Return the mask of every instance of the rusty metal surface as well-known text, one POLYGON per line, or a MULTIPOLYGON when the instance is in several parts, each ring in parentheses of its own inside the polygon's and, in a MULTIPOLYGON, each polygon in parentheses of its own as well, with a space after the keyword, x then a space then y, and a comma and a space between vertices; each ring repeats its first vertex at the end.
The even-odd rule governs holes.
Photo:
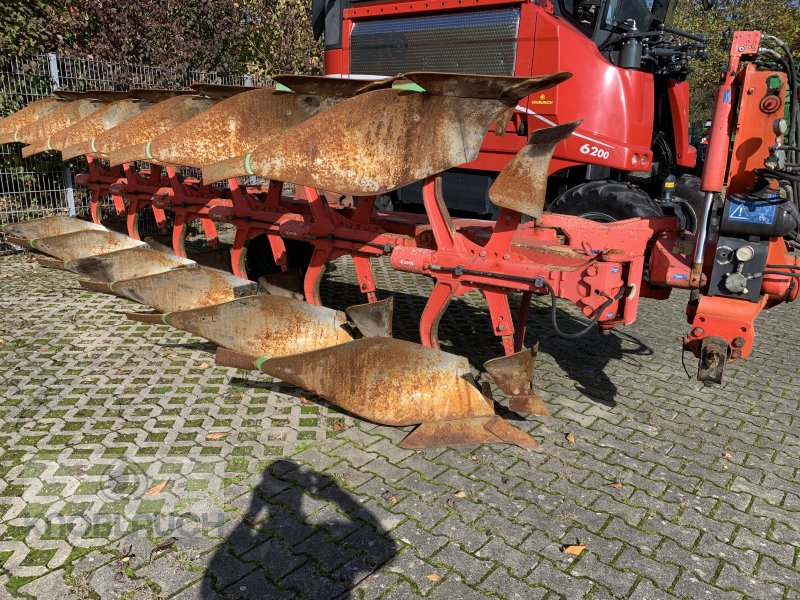
POLYGON ((6 237, 25 241, 25 246, 30 247, 28 241, 40 238, 56 236, 79 231, 106 231, 106 228, 101 225, 71 217, 59 215, 17 223, 6 224, 0 227, 6 237))
POLYGON ((484 363, 484 367, 500 390, 508 397, 510 410, 523 414, 533 414, 545 416, 550 414, 543 400, 534 390, 533 384, 535 367, 535 361, 538 351, 538 343, 531 348, 523 350, 514 354, 493 359, 484 363))
POLYGON ((253 283, 219 270, 201 267, 195 268, 179 269, 139 278, 113 282, 107 286, 111 292, 151 307, 161 312, 173 312, 187 310, 229 301, 242 295, 255 292, 253 283))
POLYGON ((362 79, 356 79, 332 77, 296 75, 277 75, 272 78, 278 83, 291 89, 294 93, 316 95, 335 98, 348 98, 354 96, 367 85, 377 88, 386 85, 390 85, 394 78, 389 78, 377 81, 366 81, 362 79))
POLYGON ((208 109, 214 104, 214 100, 199 96, 177 96, 152 105, 142 113, 133 117, 111 129, 96 136, 94 144, 100 153, 108 155, 111 166, 127 162, 133 162, 137 160, 147 160, 147 142, 208 109))
POLYGON ((74 157, 95 152, 94 141, 95 136, 108 130, 143 112, 153 104, 135 99, 127 99, 109 104, 68 128, 50 136, 48 144, 50 148, 61 151, 63 161, 74 157))
POLYGON ((96 281, 108 283, 115 281, 130 279, 156 274, 178 268, 197 266, 194 261, 163 253, 148 247, 136 247, 97 256, 92 256, 68 261, 63 265, 66 269, 84 276, 96 281))
POLYGON ((371 91, 345 100, 251 152, 250 165, 255 174, 269 178, 332 191, 344 195, 362 196, 384 193, 475 159, 490 124, 506 109, 506 105, 496 100, 482 100, 440 96, 395 89, 371 91))
POLYGON ((399 443, 400 447, 411 449, 421 449, 437 447, 460 445, 473 445, 491 443, 504 443, 511 444, 528 449, 535 449, 540 446, 532 437, 505 421, 499 416, 484 416, 423 423, 399 443))
POLYGON ((305 120, 325 108, 331 101, 314 96, 280 93, 270 89, 255 89, 232 97, 219 103, 153 140, 149 149, 153 159, 162 163, 200 167, 231 158, 244 155, 255 147, 305 120))
POLYGON ((581 122, 577 121, 553 127, 541 129, 533 132, 527 145, 521 149, 499 174, 489 191, 489 198, 496 205, 525 214, 535 219, 541 216, 545 204, 548 176, 551 157, 558 143, 570 136, 581 122))
POLYGON ((280 296, 255 295, 188 311, 172 312, 164 315, 164 322, 179 329, 190 332, 206 339, 219 346, 250 355, 260 357, 266 356, 275 357, 307 352, 341 344, 353 340, 352 335, 348 332, 346 315, 339 311, 280 296))
POLYGON ((394 300, 392 296, 383 300, 371 303, 356 305, 350 307, 344 310, 347 316, 363 337, 385 337, 390 338, 392 335, 392 325, 394 306, 394 300))
POLYGON ((247 370, 257 370, 256 363, 257 357, 234 351, 224 348, 217 348, 215 355, 215 363, 219 366, 223 366, 247 370))
POLYGON ((519 100, 531 94, 554 86, 570 78, 572 73, 564 72, 532 77, 515 77, 484 75, 469 75, 454 73, 424 72, 411 72, 402 74, 404 78, 422 87, 430 94, 467 98, 500 100, 508 104, 514 104, 519 100))
POLYGON ((259 286, 266 292, 273 295, 277 295, 300 300, 304 300, 303 287, 303 275, 299 269, 293 269, 285 271, 280 271, 276 273, 263 276, 258 279, 259 286))
POLYGON ((196 83, 191 85, 192 89, 203 95, 216 100, 223 100, 232 97, 241 93, 250 91, 261 88, 253 86, 223 85, 225 84, 212 84, 196 83))
POLYGON ((53 134, 67 128, 105 106, 104 103, 91 99, 81 99, 65 103, 64 106, 42 118, 35 121, 17 131, 17 139, 25 143, 34 144, 40 140, 45 142, 53 134))
POLYGON ((10 143, 14 141, 14 137, 16 132, 34 122, 47 116, 65 105, 66 101, 56 97, 46 97, 38 100, 26 106, 15 113, 0 120, 0 144, 10 143))
POLYGON ((31 240, 30 247, 48 255, 64 261, 69 261, 81 258, 98 255, 134 247, 145 246, 144 242, 138 241, 126 235, 112 231, 90 230, 85 230, 49 237, 45 237, 31 240))
POLYGON ((410 342, 387 338, 364 338, 322 350, 262 361, 260 367, 263 372, 319 395, 350 412, 375 422, 398 426, 471 416, 494 416, 492 404, 463 377, 470 372, 466 358, 424 347, 410 342))
POLYGON ((160 89, 162 88, 152 88, 148 89, 132 89, 127 92, 132 97, 152 103, 158 103, 175 97, 184 96, 192 96, 196 95, 194 91, 190 90, 160 89))

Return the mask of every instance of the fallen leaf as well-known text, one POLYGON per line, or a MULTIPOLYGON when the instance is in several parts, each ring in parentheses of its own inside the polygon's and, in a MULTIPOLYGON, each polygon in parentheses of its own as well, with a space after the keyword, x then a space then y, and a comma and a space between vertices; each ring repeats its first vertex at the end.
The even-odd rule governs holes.
POLYGON ((455 492, 454 496, 458 498, 463 498, 467 497, 467 492, 463 491, 465 490, 460 490, 456 492, 455 492))
POLYGON ((156 485, 152 487, 146 492, 145 496, 153 496, 158 494, 163 491, 166 486, 168 482, 167 480, 163 480, 163 481, 156 485))
POLYGON ((218 440, 223 439, 227 436, 228 436, 230 432, 215 432, 207 434, 206 439, 209 440, 218 440))
POLYGON ((565 437, 567 442, 570 444, 575 444, 576 440, 574 433, 570 432, 568 432, 565 437))
POLYGON ((90 358, 90 360, 93 356, 93 352, 88 352, 87 354, 87 358, 90 358))
POLYGON ((344 429, 344 422, 340 420, 336 420, 338 421, 333 422, 331 426, 331 428, 335 431, 340 431, 344 429))
POLYGON ((209 367, 209 363, 207 362, 201 362, 199 366, 200 369, 206 369, 209 367))
POLYGON ((392 505, 398 504, 398 500, 395 494, 394 494, 390 491, 387 490, 382 494, 382 498, 387 502, 392 505))
POLYGON ((173 546, 178 540, 176 537, 171 537, 166 540, 160 543, 153 548, 150 553, 150 559, 152 559, 153 554, 162 551, 166 550, 173 546))
POLYGON ((435 573, 432 573, 428 575, 427 574, 426 578, 431 581, 434 582, 441 580, 439 575, 435 573))
POLYGON ((457 504, 452 498, 448 498, 446 501, 447 506, 453 510, 457 510, 457 504))
POLYGON ((313 395, 301 394, 300 397, 301 404, 308 405, 312 405, 317 403, 313 401, 314 396, 313 395))
POLYGON ((731 454, 727 452, 724 454, 724 458, 728 460, 732 460, 733 458, 731 454))
POLYGON ((606 485, 608 486, 606 487, 610 487, 614 489, 620 489, 623 487, 623 483, 619 481, 615 481, 606 485))
POLYGON ((561 547, 561 552, 565 554, 576 555, 580 555, 587 547, 583 544, 576 544, 574 545, 566 545, 561 547))
POLYGON ((501 483, 505 485, 506 484, 508 484, 509 480, 507 477, 501 477, 501 483))

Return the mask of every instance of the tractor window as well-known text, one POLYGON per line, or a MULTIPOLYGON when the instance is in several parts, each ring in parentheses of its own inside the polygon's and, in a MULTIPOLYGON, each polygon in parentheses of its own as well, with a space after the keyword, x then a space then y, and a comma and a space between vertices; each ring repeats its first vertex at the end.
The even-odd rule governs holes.
POLYGON ((611 0, 608 4, 607 12, 605 21, 606 25, 613 26, 620 25, 630 20, 634 21, 638 30, 649 30, 653 17, 652 10, 653 4, 653 0, 611 0))
POLYGON ((584 28, 589 32, 593 31, 597 18, 598 11, 600 10, 600 0, 559 0, 561 10, 561 14, 566 16, 572 21, 584 28))

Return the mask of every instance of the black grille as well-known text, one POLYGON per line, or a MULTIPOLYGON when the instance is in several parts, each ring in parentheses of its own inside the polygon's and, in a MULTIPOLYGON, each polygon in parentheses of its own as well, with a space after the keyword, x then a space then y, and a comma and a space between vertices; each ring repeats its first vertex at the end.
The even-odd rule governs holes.
POLYGON ((388 76, 410 71, 430 71, 506 75, 514 75, 518 28, 520 12, 518 7, 492 10, 472 11, 440 15, 429 15, 370 20, 355 23, 351 35, 350 68, 352 74, 384 75, 388 76))

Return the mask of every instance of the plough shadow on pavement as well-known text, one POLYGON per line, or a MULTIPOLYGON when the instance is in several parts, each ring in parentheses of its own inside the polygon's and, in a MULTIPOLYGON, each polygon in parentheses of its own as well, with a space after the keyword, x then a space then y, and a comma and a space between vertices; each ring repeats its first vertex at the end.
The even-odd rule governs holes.
POLYGON ((381 525, 374 515, 340 486, 337 480, 287 459, 278 459, 264 471, 260 482, 252 492, 246 512, 229 532, 223 544, 217 548, 207 565, 200 596, 204 600, 234 599, 311 598, 320 600, 352 597, 351 590, 372 573, 391 560, 398 551, 398 546, 381 525))

